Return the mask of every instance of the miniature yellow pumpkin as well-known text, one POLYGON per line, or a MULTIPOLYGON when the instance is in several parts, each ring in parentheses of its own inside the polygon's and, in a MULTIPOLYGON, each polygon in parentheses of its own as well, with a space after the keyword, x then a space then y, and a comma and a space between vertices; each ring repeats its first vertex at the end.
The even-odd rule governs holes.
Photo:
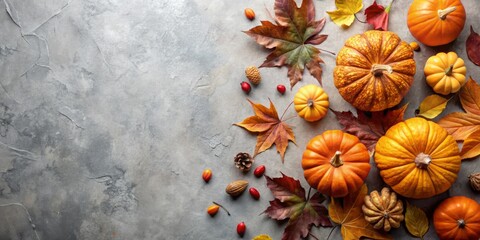
POLYGON ((385 135, 380 138, 375 147, 375 161, 382 177, 385 183, 389 185, 396 192, 406 197, 418 199, 421 198, 427 198, 447 191, 456 179, 461 165, 461 160, 457 143, 447 131, 434 122, 416 117, 397 124, 388 129, 385 135))
POLYGON ((311 84, 304 86, 298 90, 294 97, 294 105, 295 109, 299 116, 306 120, 306 121, 313 122, 321 119, 327 114, 329 105, 329 100, 328 96, 320 86, 311 84))
POLYGON ((348 39, 343 47, 338 54, 334 71, 334 83, 339 92, 344 99, 358 109, 365 111, 380 111, 397 105, 408 92, 413 82, 416 70, 416 66, 413 57, 413 49, 409 44, 401 40, 398 35, 392 32, 371 30, 362 34, 358 34, 348 39))
POLYGON ((426 81, 429 86, 433 88, 434 92, 445 95, 458 92, 462 86, 466 83, 466 69, 465 64, 463 59, 458 57, 458 56, 455 52, 451 52, 445 53, 442 52, 430 57, 427 61, 424 68, 424 73, 426 77, 426 81))

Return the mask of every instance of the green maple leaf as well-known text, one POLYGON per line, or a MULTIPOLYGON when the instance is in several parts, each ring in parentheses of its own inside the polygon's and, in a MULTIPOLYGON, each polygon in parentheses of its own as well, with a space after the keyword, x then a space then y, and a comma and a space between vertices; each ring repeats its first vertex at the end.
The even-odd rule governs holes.
POLYGON ((312 0, 304 0, 300 8, 298 8, 294 0, 276 0, 274 5, 275 15, 275 23, 267 21, 261 21, 261 25, 244 32, 268 49, 275 49, 267 57, 263 64, 259 67, 275 67, 288 66, 288 76, 290 80, 291 89, 298 81, 302 80, 304 70, 305 66, 313 76, 322 84, 321 79, 322 71, 321 64, 323 61, 319 56, 320 50, 313 46, 323 43, 327 38, 327 35, 319 35, 325 24, 325 18, 315 22, 315 9, 312 0))

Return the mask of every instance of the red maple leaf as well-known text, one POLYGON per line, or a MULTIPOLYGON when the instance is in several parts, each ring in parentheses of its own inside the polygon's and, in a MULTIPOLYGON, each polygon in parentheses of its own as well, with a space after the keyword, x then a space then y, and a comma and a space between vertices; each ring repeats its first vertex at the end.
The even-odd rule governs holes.
POLYGON ((373 25, 374 29, 387 31, 388 30, 388 26, 389 14, 393 0, 387 8, 381 5, 378 5, 376 1, 374 1, 373 4, 365 9, 366 20, 369 24, 373 25))
POLYGON ((272 192, 275 198, 273 201, 270 201, 270 206, 263 212, 273 219, 280 220, 290 219, 289 220, 281 240, 290 240, 299 239, 307 236, 311 229, 312 225, 318 226, 331 227, 332 224, 328 218, 328 210, 321 204, 326 198, 318 192, 308 199, 309 196, 305 197, 305 191, 299 181, 282 173, 282 177, 278 178, 271 178, 265 175, 267 182, 267 186, 272 192))

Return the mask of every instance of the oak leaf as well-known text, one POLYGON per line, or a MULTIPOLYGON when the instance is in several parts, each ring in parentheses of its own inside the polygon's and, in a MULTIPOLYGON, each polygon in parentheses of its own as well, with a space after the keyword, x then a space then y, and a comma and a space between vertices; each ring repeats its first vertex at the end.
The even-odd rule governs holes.
POLYGON ((418 109, 418 115, 428 119, 432 119, 436 117, 442 113, 446 107, 449 100, 438 95, 434 94, 433 95, 427 96, 421 103, 418 109))
POLYGON ((343 204, 338 200, 340 199, 331 198, 331 202, 328 210, 331 220, 336 223, 341 225, 341 234, 344 240, 357 240, 363 237, 374 239, 393 239, 389 236, 382 232, 375 230, 371 224, 365 220, 362 208, 363 203, 364 205, 364 199, 368 192, 367 184, 364 184, 358 192, 347 195, 343 200, 343 204))
POLYGON ((470 34, 466 42, 466 47, 467 55, 472 62, 478 66, 480 66, 480 35, 474 31, 472 26, 470 26, 470 34))
POLYGON ((284 162, 284 157, 289 141, 295 142, 295 137, 291 127, 280 119, 274 105, 270 99, 270 107, 268 108, 261 104, 255 103, 247 98, 253 109, 255 114, 256 115, 245 118, 242 122, 233 124, 243 128, 250 132, 254 132, 258 133, 257 142, 253 156, 254 157, 258 154, 270 148, 274 143, 281 156, 282 162, 284 162))
POLYGON ((453 136, 455 140, 459 141, 463 141, 472 133, 479 129, 480 129, 480 105, 479 101, 480 97, 480 86, 471 78, 470 78, 460 92, 460 101, 466 113, 460 112, 454 112, 447 115, 438 121, 438 124, 447 130, 447 132, 453 136))
POLYGON ((267 214, 270 218, 277 220, 282 220, 289 219, 281 240, 294 240, 306 237, 309 233, 312 225, 318 226, 331 227, 332 224, 328 218, 328 212, 325 206, 321 204, 326 198, 318 192, 308 199, 309 196, 305 197, 305 189, 301 186, 300 181, 286 175, 282 173, 282 177, 278 178, 272 178, 265 176, 267 182, 267 186, 272 192, 275 198, 273 201, 270 201, 270 205, 263 213, 267 214))
POLYGON ((466 139, 463 144, 460 155, 462 159, 468 159, 476 157, 480 155, 480 129, 477 129, 477 130, 471 133, 466 139))
POLYGON ((355 14, 360 11, 362 10, 363 6, 362 0, 335 0, 335 4, 337 9, 333 11, 327 11, 327 13, 335 24, 339 26, 344 28, 348 27, 352 24, 355 19, 355 14))
POLYGON ((357 110, 358 117, 355 117, 351 111, 343 112, 332 110, 336 116, 344 131, 358 137, 363 144, 365 144, 370 151, 374 150, 376 143, 381 136, 383 136, 390 127, 404 120, 404 114, 408 104, 406 104, 398 109, 393 110, 391 109, 385 111, 375 112, 365 112, 357 110))
POLYGON ((428 219, 424 211, 419 208, 415 206, 410 204, 407 201, 407 206, 405 216, 405 222, 408 232, 414 236, 423 239, 423 237, 427 232, 429 228, 429 224, 428 219))
POLYGON ((268 21, 261 21, 261 25, 244 32, 255 40, 259 44, 269 49, 275 49, 267 57, 263 64, 259 67, 280 67, 284 65, 288 67, 288 76, 290 80, 291 89, 298 81, 302 80, 305 67, 309 70, 310 74, 317 79, 321 85, 322 68, 320 64, 325 62, 319 57, 320 50, 313 46, 323 43, 327 38, 327 35, 319 35, 325 24, 325 18, 315 22, 315 8, 312 0, 304 0, 300 8, 298 8, 294 0, 276 0, 274 5, 275 19, 275 24, 268 21))
POLYGON ((375 0, 373 4, 365 9, 366 20, 369 24, 373 25, 374 29, 379 30, 387 31, 388 29, 389 13, 390 13, 391 5, 393 1, 385 8, 384 6, 380 5, 379 6, 375 0))

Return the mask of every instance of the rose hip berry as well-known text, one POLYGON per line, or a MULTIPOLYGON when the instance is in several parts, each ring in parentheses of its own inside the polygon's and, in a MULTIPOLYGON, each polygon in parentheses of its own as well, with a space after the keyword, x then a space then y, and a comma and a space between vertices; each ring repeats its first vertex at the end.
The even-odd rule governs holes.
POLYGON ((244 81, 240 83, 241 87, 244 92, 248 94, 251 90, 251 85, 247 82, 244 81))
POLYGON ((277 86, 277 91, 283 95, 286 91, 286 87, 284 85, 280 84, 278 85, 277 86))
POLYGON ((258 190, 256 188, 252 187, 249 190, 249 192, 253 199, 254 198, 256 200, 258 200, 260 198, 260 194, 258 190))
POLYGON ((202 174, 202 176, 203 180, 207 183, 209 182, 212 176, 212 172, 211 169, 205 169, 202 174))
POLYGON ((237 232, 240 237, 243 237, 245 233, 246 229, 246 226, 244 222, 240 222, 239 224, 238 222, 237 228, 237 232))
POLYGON ((258 166, 256 169, 255 167, 254 174, 258 179, 259 177, 260 179, 261 175, 262 177, 265 171, 265 166, 263 165, 258 166))

